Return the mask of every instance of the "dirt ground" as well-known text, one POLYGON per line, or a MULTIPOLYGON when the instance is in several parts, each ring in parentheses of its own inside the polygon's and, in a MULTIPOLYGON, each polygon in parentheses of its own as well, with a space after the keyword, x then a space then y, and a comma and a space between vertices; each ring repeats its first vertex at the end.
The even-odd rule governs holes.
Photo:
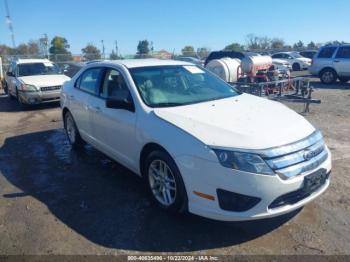
MULTIPOLYGON (((322 105, 312 105, 310 113, 305 116, 323 132, 325 139, 333 154, 333 168, 331 185, 325 194, 301 210, 278 218, 251 222, 228 223, 212 221, 192 215, 171 216, 158 209, 151 201, 140 179, 124 168, 89 146, 80 154, 72 151, 63 132, 60 109, 58 104, 39 106, 24 111, 14 102, 4 95, 0 96, 0 254, 114 254, 159 253, 168 252, 221 255, 228 254, 350 254, 350 84, 325 86, 316 81, 312 84, 317 88, 313 96, 322 100, 322 105)), ((290 105, 299 113, 302 109, 302 105, 290 105)))

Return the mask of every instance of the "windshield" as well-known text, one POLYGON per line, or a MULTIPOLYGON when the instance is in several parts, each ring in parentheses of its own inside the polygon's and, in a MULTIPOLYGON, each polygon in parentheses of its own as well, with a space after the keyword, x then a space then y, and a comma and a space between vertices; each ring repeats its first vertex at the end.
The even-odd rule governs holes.
POLYGON ((18 67, 18 75, 19 77, 23 76, 42 75, 50 75, 61 74, 61 72, 58 66, 52 63, 48 62, 46 63, 31 63, 19 64, 18 67))
POLYGON ((202 102, 236 96, 240 93, 229 85, 217 77, 201 68, 194 66, 161 66, 157 67, 146 67, 129 69, 134 80, 136 86, 144 102, 151 107, 164 107, 177 106, 202 102))

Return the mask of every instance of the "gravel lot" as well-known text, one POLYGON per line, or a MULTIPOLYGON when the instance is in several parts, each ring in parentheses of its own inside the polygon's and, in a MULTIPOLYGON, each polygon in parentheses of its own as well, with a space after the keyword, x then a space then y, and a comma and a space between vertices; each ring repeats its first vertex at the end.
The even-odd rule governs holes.
MULTIPOLYGON (((313 84, 317 89, 313 96, 322 100, 322 105, 311 105, 311 112, 305 116, 324 133, 325 139, 333 154, 333 169, 331 186, 325 194, 301 210, 278 218, 253 222, 227 223, 208 220, 193 215, 175 216, 168 215, 153 205, 140 179, 118 164, 89 146, 82 153, 78 154, 70 149, 63 131, 60 110, 57 104, 38 106, 24 111, 13 101, 2 95, 0 101, 0 254, 131 254, 149 252, 193 252, 200 254, 350 254, 350 84, 325 86, 313 78, 313 84)), ((289 105, 299 113, 302 109, 302 105, 289 105)))

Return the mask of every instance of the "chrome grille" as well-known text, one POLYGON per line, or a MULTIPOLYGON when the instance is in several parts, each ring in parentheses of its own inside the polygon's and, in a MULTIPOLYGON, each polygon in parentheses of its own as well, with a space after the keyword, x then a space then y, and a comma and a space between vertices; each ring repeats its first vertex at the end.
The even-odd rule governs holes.
POLYGON ((46 87, 41 87, 40 90, 45 92, 46 91, 52 91, 61 89, 61 86, 50 86, 46 87))
POLYGON ((312 135, 302 140, 295 143, 280 147, 261 151, 261 155, 265 160, 268 165, 279 175, 284 179, 287 179, 298 175, 305 172, 310 171, 316 168, 324 162, 328 158, 328 153, 320 131, 315 131, 312 135))

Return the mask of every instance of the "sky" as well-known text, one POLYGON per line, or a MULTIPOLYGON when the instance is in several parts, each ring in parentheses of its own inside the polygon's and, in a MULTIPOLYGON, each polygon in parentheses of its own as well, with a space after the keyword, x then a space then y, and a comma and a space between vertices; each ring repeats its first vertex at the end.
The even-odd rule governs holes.
MULTIPOLYGON (((101 49, 101 40, 105 41, 106 53, 111 52, 117 39, 120 54, 131 54, 136 52, 136 47, 139 40, 146 39, 153 42, 155 50, 165 49, 172 52, 180 52, 184 45, 191 45, 195 47, 207 47, 213 50, 218 50, 233 42, 238 42, 245 44, 247 34, 253 34, 260 36, 276 37, 284 39, 287 44, 292 44, 301 39, 305 44, 312 40, 319 43, 323 43, 333 40, 350 42, 350 0, 291 0, 285 1, 279 0, 252 0, 248 1, 238 0, 113 0, 8 0, 9 6, 14 28, 16 44, 38 39, 45 33, 51 38, 57 35, 66 37, 71 47, 70 51, 75 54, 81 53, 81 49, 88 43, 92 43, 101 49)), ((5 22, 5 7, 4 0, 0 0, 0 44, 11 45, 11 41, 9 31, 5 22)))

